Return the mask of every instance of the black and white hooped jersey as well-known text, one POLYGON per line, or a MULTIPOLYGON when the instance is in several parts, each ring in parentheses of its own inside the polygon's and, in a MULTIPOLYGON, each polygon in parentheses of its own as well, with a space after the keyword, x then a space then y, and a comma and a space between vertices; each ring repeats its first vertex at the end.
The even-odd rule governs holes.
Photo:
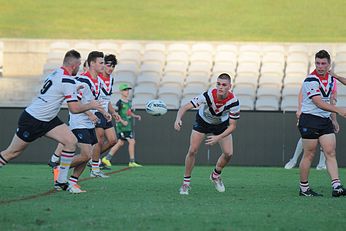
POLYGON ((321 96, 322 100, 327 103, 330 103, 331 96, 333 92, 336 88, 336 82, 333 76, 327 73, 324 77, 319 76, 315 69, 311 74, 307 76, 303 83, 302 90, 302 94, 303 98, 302 103, 302 113, 315 115, 321 117, 325 118, 329 118, 331 113, 320 108, 315 105, 311 99, 315 96, 321 96))
POLYGON ((63 68, 65 67, 60 67, 47 76, 44 82, 44 84, 38 96, 33 101, 25 110, 27 112, 32 116, 38 120, 47 122, 55 118, 60 110, 61 106, 65 99, 67 103, 75 101, 78 101, 77 97, 76 84, 75 79, 63 68))
POLYGON ((107 78, 100 74, 99 76, 101 83, 100 94, 99 98, 105 111, 109 112, 108 111, 108 105, 111 100, 112 90, 114 79, 111 75, 110 78, 107 78))
POLYGON ((228 120, 229 118, 234 120, 239 119, 240 115, 240 108, 238 100, 232 92, 228 92, 228 94, 226 98, 222 100, 217 99, 217 88, 211 88, 211 89, 192 99, 191 102, 195 108, 199 108, 198 112, 204 121, 210 124, 219 124, 228 120))
MULTIPOLYGON (((82 104, 86 104, 91 102, 93 100, 97 100, 99 96, 100 92, 99 89, 100 83, 99 81, 95 81, 86 73, 87 74, 77 76, 76 78, 77 86, 81 85, 84 87, 79 89, 78 94, 78 98, 82 104)), ((69 126, 71 130, 76 129, 81 129, 85 128, 89 129, 95 127, 93 123, 85 113, 83 112, 84 113, 72 114, 74 113, 69 113, 69 126)))

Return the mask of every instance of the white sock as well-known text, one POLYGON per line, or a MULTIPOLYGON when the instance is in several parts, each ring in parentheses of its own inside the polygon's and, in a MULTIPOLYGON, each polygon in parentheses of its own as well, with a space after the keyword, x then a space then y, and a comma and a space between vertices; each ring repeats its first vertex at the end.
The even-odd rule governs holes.
POLYGON ((309 183, 307 182, 300 182, 300 188, 302 192, 306 192, 309 188, 309 183))
POLYGON ((67 182, 67 177, 70 166, 75 153, 75 152, 62 151, 61 156, 60 164, 59 169, 59 173, 57 181, 60 183, 63 183, 67 182))
POLYGON ((99 160, 97 161, 92 161, 92 171, 97 172, 101 171, 100 170, 99 165, 99 160))
POLYGON ((57 162, 59 161, 60 157, 58 156, 54 153, 51 157, 51 161, 56 163, 57 162))
POLYGON ((77 184, 78 180, 78 178, 73 176, 70 176, 69 180, 69 184, 73 186, 77 184))
POLYGON ((192 176, 184 176, 183 184, 186 185, 190 186, 188 185, 190 185, 191 177, 192 176))

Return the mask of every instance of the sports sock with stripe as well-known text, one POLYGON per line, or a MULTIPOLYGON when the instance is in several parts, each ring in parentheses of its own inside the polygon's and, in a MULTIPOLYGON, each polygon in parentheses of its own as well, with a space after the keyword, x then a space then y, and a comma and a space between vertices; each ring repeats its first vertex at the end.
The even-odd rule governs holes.
POLYGON ((191 180, 191 176, 184 176, 183 183, 184 185, 188 185, 189 187, 191 180))
POLYGON ((341 181, 339 179, 335 179, 331 181, 332 188, 335 189, 341 185, 341 181))
POLYGON ((99 165, 99 160, 96 161, 92 160, 92 171, 97 172, 101 171, 100 170, 99 165))
POLYGON ((306 182, 300 182, 300 188, 302 192, 306 192, 309 188, 309 184, 307 180, 306 182))
POLYGON ((70 176, 69 180, 69 184, 72 185, 76 185, 78 182, 78 177, 72 176, 70 176))
POLYGON ((54 153, 51 157, 51 161, 57 163, 55 162, 59 162, 60 157, 54 153))
POLYGON ((221 174, 221 171, 219 171, 215 168, 212 173, 212 178, 215 179, 219 178, 221 174))
POLYGON ((76 152, 62 151, 60 160, 59 173, 57 181, 60 183, 68 182, 67 181, 67 177, 70 166, 75 153, 76 152))

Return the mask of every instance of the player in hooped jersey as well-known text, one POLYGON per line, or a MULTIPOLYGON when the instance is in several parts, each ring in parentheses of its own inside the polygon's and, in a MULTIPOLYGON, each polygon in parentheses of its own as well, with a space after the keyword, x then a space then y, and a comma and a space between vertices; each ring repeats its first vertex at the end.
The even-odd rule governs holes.
POLYGON ((221 178, 221 172, 230 160, 233 154, 233 148, 232 133, 236 128, 236 122, 240 115, 240 109, 239 102, 233 93, 230 91, 231 87, 231 79, 229 75, 225 73, 219 75, 217 82, 216 88, 212 88, 191 100, 190 102, 180 108, 177 114, 174 126, 177 131, 180 131, 182 124, 182 118, 185 112, 193 108, 199 108, 199 109, 196 115, 196 123, 194 124, 190 139, 190 146, 185 161, 185 170, 183 183, 179 190, 180 194, 185 195, 189 195, 191 176, 195 161, 195 158, 199 147, 207 134, 212 134, 207 136, 205 143, 208 145, 212 145, 218 142, 222 150, 222 153, 217 162, 215 168, 211 174, 210 179, 214 184, 217 191, 224 192, 225 188, 221 178))
POLYGON ((65 54, 62 67, 57 69, 48 75, 40 92, 37 98, 27 107, 19 118, 17 131, 11 143, 8 148, 0 153, 0 167, 5 165, 8 161, 20 155, 25 148, 33 141, 42 136, 46 136, 55 140, 63 145, 63 150, 61 155, 60 168, 61 170, 54 186, 55 190, 68 190, 69 186, 67 182, 67 176, 70 165, 76 149, 77 140, 70 130, 57 116, 63 102, 66 99, 69 111, 72 113, 79 113, 87 111, 91 109, 102 110, 100 103, 94 100, 86 104, 82 104, 78 101, 76 83, 73 77, 77 74, 81 61, 79 51, 71 50, 65 54))
MULTIPOLYGON (((117 60, 115 55, 111 54, 105 56, 105 65, 103 73, 99 75, 100 80, 103 86, 100 89, 100 95, 99 97, 103 105, 105 111, 109 112, 116 120, 119 119, 119 115, 115 110, 111 103, 112 88, 114 80, 112 74, 117 64, 117 60)), ((99 122, 97 123, 95 128, 98 141, 94 148, 93 153, 93 159, 100 158, 101 153, 106 151, 115 145, 117 141, 116 136, 115 130, 113 126, 112 121, 107 121, 101 113, 96 112, 95 115, 99 118, 99 122), (104 138, 106 138, 107 142, 104 142, 104 138)), ((109 167, 108 161, 105 164, 105 159, 102 159, 102 163, 103 163, 105 167, 109 167)))
POLYGON ((318 144, 319 142, 325 154, 327 169, 331 178, 332 192, 333 197, 346 196, 346 191, 341 184, 339 176, 335 150, 336 146, 335 130, 337 127, 334 112, 346 118, 346 109, 344 108, 337 107, 330 102, 333 88, 335 83, 334 78, 329 72, 331 61, 329 53, 325 50, 321 50, 315 54, 315 64, 316 68, 304 81, 302 88, 302 106, 298 126, 302 138, 304 153, 300 165, 300 185, 299 196, 323 196, 310 188, 308 180, 310 167, 318 144))

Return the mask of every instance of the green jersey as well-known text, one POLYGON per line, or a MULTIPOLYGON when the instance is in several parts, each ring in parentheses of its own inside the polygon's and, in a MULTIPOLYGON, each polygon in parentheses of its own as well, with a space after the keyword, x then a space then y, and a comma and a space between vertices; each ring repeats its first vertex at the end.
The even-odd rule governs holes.
POLYGON ((119 115, 123 120, 128 122, 127 126, 125 126, 120 122, 116 122, 116 129, 117 133, 124 132, 132 131, 132 102, 130 101, 126 102, 121 99, 116 103, 116 105, 118 109, 118 113, 119 115))

